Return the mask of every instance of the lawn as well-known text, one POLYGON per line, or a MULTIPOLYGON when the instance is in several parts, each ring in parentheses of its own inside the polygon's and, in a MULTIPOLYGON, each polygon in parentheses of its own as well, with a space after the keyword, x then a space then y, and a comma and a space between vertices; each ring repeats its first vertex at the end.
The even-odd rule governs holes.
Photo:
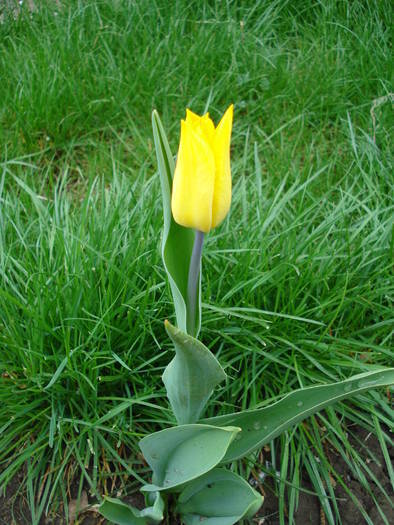
MULTIPOLYGON (((160 376, 173 354, 162 325, 165 318, 175 321, 170 293, 160 254, 162 204, 151 127, 152 108, 159 112, 175 155, 186 106, 199 114, 208 110, 216 123, 231 102, 235 107, 232 146, 233 199, 230 214, 206 239, 203 256, 201 339, 222 362, 230 379, 223 390, 215 392, 208 416, 262 405, 295 388, 326 383, 392 363, 393 184, 390 145, 392 118, 390 19, 393 11, 389 1, 204 1, 167 0, 93 1, 37 2, 32 13, 24 2, 17 15, 0 9, 0 488, 5 490, 16 474, 21 476, 20 494, 26 499, 24 524, 38 524, 46 513, 67 516, 69 500, 86 490, 92 503, 104 493, 131 493, 150 475, 137 446, 142 436, 173 423, 160 376)), ((316 494, 326 523, 389 523, 392 512, 390 486, 394 478, 390 460, 392 416, 389 390, 379 389, 338 404, 299 425, 239 466, 245 477, 258 478, 262 491, 277 493, 280 501, 273 523, 292 523, 300 496, 310 492, 316 494), (377 453, 369 445, 369 435, 377 441, 377 453), (346 467, 336 469, 338 457, 346 467)))

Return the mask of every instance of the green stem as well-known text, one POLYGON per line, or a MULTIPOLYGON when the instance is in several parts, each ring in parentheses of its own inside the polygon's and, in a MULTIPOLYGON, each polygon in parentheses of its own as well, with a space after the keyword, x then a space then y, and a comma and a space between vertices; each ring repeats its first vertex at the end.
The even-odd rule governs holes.
POLYGON ((204 236, 203 232, 196 230, 189 270, 187 291, 188 297, 188 303, 190 316, 187 322, 189 334, 195 337, 196 333, 196 314, 198 291, 200 271, 201 269, 201 259, 204 236))

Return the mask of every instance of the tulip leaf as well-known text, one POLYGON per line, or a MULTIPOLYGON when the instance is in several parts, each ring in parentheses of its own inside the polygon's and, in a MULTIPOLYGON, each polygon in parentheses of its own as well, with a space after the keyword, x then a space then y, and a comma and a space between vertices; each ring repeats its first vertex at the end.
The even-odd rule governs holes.
POLYGON ((164 517, 164 510, 165 504, 162 495, 158 492, 154 492, 150 494, 149 502, 153 504, 140 511, 140 516, 145 517, 148 521, 148 523, 158 523, 162 521, 164 517))
POLYGON ((146 460, 153 471, 152 485, 144 485, 141 490, 146 491, 157 491, 178 488, 182 485, 208 472, 221 462, 226 453, 229 446, 240 428, 228 427, 219 427, 197 424, 183 425, 166 429, 147 436, 140 441, 139 445, 146 460))
POLYGON ((177 420, 178 424, 193 423, 199 419, 204 408, 216 385, 225 379, 226 375, 220 364, 210 350, 199 341, 176 328, 166 320, 165 326, 168 334, 174 344, 176 355, 166 368, 162 378, 166 388, 168 397, 177 420))
POLYGON ((216 468, 187 485, 179 497, 177 509, 185 525, 219 525, 234 525, 244 518, 251 518, 259 509, 263 502, 263 497, 249 485, 246 481, 236 474, 228 470, 216 468))
POLYGON ((164 517, 164 501, 160 493, 156 492, 153 499, 153 505, 142 510, 135 509, 134 507, 128 505, 117 499, 106 497, 98 508, 98 510, 103 517, 117 525, 148 525, 160 523, 164 517))
POLYGON ((174 221, 171 209, 171 201, 172 183, 175 166, 174 161, 165 132, 157 111, 153 111, 152 116, 153 133, 161 185, 163 203, 164 227, 162 241, 162 256, 165 269, 167 273, 172 293, 178 327, 189 335, 197 336, 201 326, 201 275, 199 275, 196 291, 194 307, 189 306, 188 289, 188 282, 190 265, 196 233, 193 229, 183 227, 174 221))
POLYGON ((232 442, 224 458, 223 463, 232 461, 241 458, 270 441, 295 424, 315 413, 336 402, 373 388, 394 384, 394 368, 384 368, 360 374, 340 382, 309 387, 292 392, 273 404, 262 408, 205 419, 202 423, 218 426, 234 425, 242 429, 236 440, 232 442))

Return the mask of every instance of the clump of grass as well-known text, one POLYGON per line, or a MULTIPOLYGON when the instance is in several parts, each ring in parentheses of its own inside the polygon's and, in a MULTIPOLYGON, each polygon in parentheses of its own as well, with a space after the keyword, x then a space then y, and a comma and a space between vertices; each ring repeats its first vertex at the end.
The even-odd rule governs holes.
MULTIPOLYGON (((161 113, 175 151, 179 120, 187 104, 200 113, 207 107, 215 118, 229 102, 236 101, 233 160, 234 196, 230 217, 207 238, 204 255, 202 340, 217 354, 232 380, 215 396, 211 412, 258 406, 294 388, 339 379, 389 362, 391 337, 392 183, 390 176, 388 103, 376 107, 374 123, 369 112, 375 100, 388 93, 388 5, 365 3, 311 5, 307 2, 240 5, 233 2, 187 4, 179 1, 170 13, 166 1, 145 3, 73 2, 57 10, 50 6, 0 25, 0 121, 0 141, 5 145, 0 181, 0 487, 24 466, 33 524, 38 522, 42 513, 54 508, 59 492, 67 503, 67 484, 76 477, 98 497, 113 476, 130 489, 146 472, 136 444, 141 436, 171 423, 160 376, 172 353, 161 323, 173 314, 159 251, 162 223, 159 188, 151 142, 150 111, 155 105, 161 113)), ((283 495, 279 519, 294 515, 301 481, 297 473, 305 466, 330 524, 341 520, 329 478, 347 484, 326 460, 326 444, 346 458, 353 475, 370 491, 377 484, 377 507, 386 494, 366 462, 345 439, 344 421, 354 423, 378 435, 386 459, 390 418, 386 393, 377 391, 334 407, 270 445, 280 453, 280 461, 269 474, 281 471, 276 490, 283 495)), ((257 457, 242 468, 259 468, 257 457)))
POLYGON ((0 25, 1 124, 0 138, 11 158, 40 151, 46 158, 66 157, 70 166, 82 165, 85 174, 97 169, 97 159, 102 159, 102 145, 97 150, 97 143, 110 140, 119 158, 126 157, 128 164, 138 168, 145 162, 150 131, 150 111, 156 106, 166 122, 176 126, 187 104, 202 112, 207 102, 214 117, 220 116, 223 107, 235 101, 245 118, 238 118, 238 127, 254 129, 257 136, 267 138, 280 127, 299 117, 304 123, 302 133, 294 133, 296 147, 309 144, 316 133, 332 134, 332 126, 349 111, 355 124, 370 124, 369 109, 374 99, 387 94, 389 87, 390 44, 389 40, 390 2, 364 4, 357 1, 348 6, 329 1, 322 4, 279 2, 239 5, 235 2, 178 2, 170 11, 165 0, 120 3, 105 1, 87 3, 75 1, 66 3, 60 9, 53 3, 40 2, 40 8, 31 13, 24 9, 17 19, 0 25), (114 129, 123 140, 114 141, 114 129))

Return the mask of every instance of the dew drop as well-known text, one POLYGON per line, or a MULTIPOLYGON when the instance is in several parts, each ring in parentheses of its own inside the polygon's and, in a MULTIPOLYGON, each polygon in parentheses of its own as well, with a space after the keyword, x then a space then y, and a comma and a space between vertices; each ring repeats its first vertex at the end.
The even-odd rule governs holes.
POLYGON ((297 403, 297 407, 302 407, 303 406, 303 402, 302 401, 298 401, 297 403))
POLYGON ((370 379, 362 380, 357 383, 358 388, 362 388, 375 385, 379 380, 381 378, 377 378, 373 379, 370 379))
POLYGON ((268 426, 266 425, 264 425, 263 429, 266 430, 268 429, 268 426))
POLYGON ((253 423, 253 429, 256 430, 260 430, 261 426, 259 422, 258 423, 257 421, 253 423))

